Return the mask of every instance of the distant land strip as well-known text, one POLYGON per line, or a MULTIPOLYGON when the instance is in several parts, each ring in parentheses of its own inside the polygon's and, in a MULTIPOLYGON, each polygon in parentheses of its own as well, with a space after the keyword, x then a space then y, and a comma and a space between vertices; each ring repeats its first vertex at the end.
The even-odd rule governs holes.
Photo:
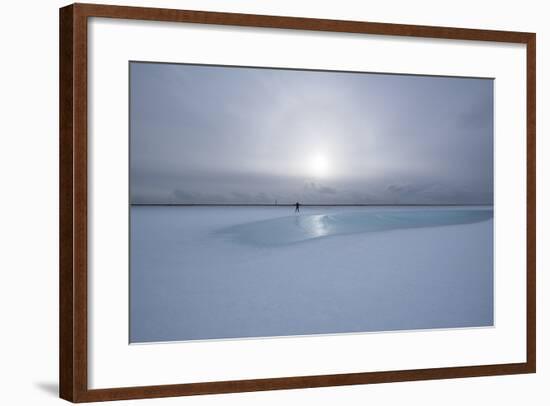
MULTIPOLYGON (((277 204, 271 203, 131 203, 130 206, 218 206, 241 207, 254 207, 258 206, 265 207, 294 207, 296 203, 281 203, 277 204)), ((327 204, 305 203, 300 203, 300 207, 348 207, 361 206, 359 207, 378 206, 494 206, 490 203, 446 204, 393 204, 388 203, 382 204, 327 204)))

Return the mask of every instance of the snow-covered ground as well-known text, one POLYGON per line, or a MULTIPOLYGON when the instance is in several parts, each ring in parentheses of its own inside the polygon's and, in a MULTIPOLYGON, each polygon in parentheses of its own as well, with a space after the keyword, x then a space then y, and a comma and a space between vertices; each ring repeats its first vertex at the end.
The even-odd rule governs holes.
POLYGON ((304 207, 298 216, 290 207, 177 207, 133 206, 131 210, 130 342, 146 342, 340 333, 441 328, 489 326, 493 324, 493 207, 304 207))

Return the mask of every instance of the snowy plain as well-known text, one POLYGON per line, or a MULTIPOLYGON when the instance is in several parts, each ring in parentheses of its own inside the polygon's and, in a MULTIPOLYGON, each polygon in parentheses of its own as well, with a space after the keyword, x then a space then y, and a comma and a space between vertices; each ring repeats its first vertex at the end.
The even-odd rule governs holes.
POLYGON ((295 214, 292 207, 209 207, 131 206, 130 291, 130 343, 350 333, 442 328, 485 327, 493 325, 493 212, 491 206, 436 207, 302 207, 301 213, 295 214))

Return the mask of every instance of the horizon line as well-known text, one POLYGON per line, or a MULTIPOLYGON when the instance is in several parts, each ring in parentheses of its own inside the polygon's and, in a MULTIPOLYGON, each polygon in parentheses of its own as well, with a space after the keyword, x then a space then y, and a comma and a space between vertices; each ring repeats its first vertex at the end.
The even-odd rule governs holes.
MULTIPOLYGON (((413 203, 401 203, 403 204, 395 203, 365 204, 357 203, 331 204, 311 203, 298 203, 302 206, 325 206, 329 207, 346 206, 493 206, 495 203, 449 203, 435 204, 413 203)), ((285 207, 293 207, 297 203, 281 203, 277 204, 273 203, 130 203, 130 206, 269 206, 276 207, 280 206, 285 207)))

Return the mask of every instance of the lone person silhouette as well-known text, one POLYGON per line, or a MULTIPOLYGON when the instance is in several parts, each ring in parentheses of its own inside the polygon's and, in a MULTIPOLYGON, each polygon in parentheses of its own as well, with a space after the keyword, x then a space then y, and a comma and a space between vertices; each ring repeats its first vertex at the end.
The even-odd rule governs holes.
POLYGON ((295 213, 298 212, 299 214, 300 210, 300 204, 301 203, 297 202, 295 204, 295 213))

